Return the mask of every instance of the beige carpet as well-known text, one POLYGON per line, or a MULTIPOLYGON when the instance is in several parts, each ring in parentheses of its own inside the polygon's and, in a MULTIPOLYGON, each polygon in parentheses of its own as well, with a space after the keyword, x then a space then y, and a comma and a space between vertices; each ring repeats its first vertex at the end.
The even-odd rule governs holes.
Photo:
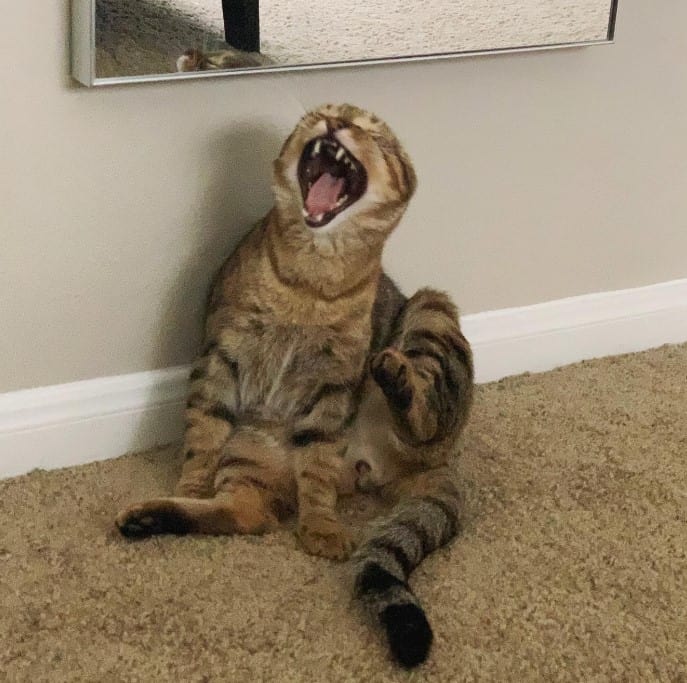
POLYGON ((531 681, 685 681, 687 667, 687 344, 639 354, 579 364, 546 374, 516 377, 479 388, 473 420, 457 467, 465 494, 465 532, 451 547, 435 554, 415 574, 412 581, 434 625, 436 640, 431 660, 410 676, 392 668, 380 639, 351 607, 343 567, 302 555, 288 531, 261 538, 160 538, 134 544, 115 535, 111 519, 124 503, 171 488, 177 463, 169 452, 148 453, 61 471, 41 472, 0 483, 0 679, 10 681, 531 681))

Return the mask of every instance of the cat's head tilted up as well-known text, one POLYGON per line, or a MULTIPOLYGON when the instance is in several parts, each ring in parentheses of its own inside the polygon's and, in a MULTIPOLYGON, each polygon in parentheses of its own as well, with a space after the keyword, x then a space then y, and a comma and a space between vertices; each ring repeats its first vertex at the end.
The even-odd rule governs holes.
POLYGON ((304 115, 285 143, 274 167, 274 186, 277 208, 282 217, 292 224, 297 222, 316 235, 330 234, 351 224, 388 233, 400 219, 416 187, 416 176, 410 159, 389 127, 377 117, 355 106, 345 105, 325 105, 304 115))

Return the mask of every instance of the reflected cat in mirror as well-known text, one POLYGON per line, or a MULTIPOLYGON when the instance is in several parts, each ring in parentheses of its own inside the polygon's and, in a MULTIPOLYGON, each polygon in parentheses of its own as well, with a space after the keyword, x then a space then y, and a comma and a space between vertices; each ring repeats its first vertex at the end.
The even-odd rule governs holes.
POLYGON ((246 52, 231 48, 216 51, 204 52, 196 48, 187 50, 177 59, 176 66, 178 72, 185 72, 232 69, 272 65, 273 61, 267 56, 258 52, 246 52))
POLYGON ((305 115, 288 138, 273 166, 274 207, 248 235, 217 274, 208 302, 204 347, 191 372, 183 449, 185 460, 175 496, 132 505, 117 516, 117 526, 127 538, 163 533, 250 534, 269 531, 295 512, 299 539, 306 552, 337 560, 347 558, 353 549, 352 533, 337 516, 337 496, 359 490, 377 493, 394 506, 373 524, 351 559, 355 576, 355 595, 384 629, 395 660, 407 668, 426 660, 433 636, 424 611, 407 583, 411 573, 427 555, 452 539, 459 530, 459 494, 450 469, 458 438, 468 417, 473 391, 473 364, 470 346, 461 332, 457 310, 446 294, 425 288, 407 299, 381 269, 383 245, 401 219, 417 185, 412 163, 391 129, 377 117, 351 105, 325 105, 305 115))

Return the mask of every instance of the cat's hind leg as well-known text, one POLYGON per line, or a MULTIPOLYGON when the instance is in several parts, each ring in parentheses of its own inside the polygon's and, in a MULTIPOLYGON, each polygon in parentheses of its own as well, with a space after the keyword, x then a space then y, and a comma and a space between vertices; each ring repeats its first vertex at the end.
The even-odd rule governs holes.
POLYGON ((460 329, 457 310, 446 294, 429 289, 422 289, 409 299, 402 310, 390 346, 371 358, 370 369, 373 378, 386 396, 399 438, 410 445, 437 443, 455 434, 466 420, 472 398, 473 370, 471 349, 460 329))
POLYGON ((401 311, 388 346, 370 360, 371 375, 384 394, 390 412, 393 448, 389 454, 380 453, 358 474, 382 485, 381 492, 396 504, 390 514, 376 523, 353 558, 356 576, 355 595, 384 628, 393 656, 402 665, 410 669, 426 660, 433 640, 432 630, 422 607, 408 584, 409 576, 426 556, 450 541, 459 531, 460 497, 447 463, 453 454, 456 439, 468 416, 473 390, 473 367, 470 346, 461 332, 456 308, 445 294, 424 288, 408 300, 401 311), (406 468, 406 473, 388 472, 382 471, 395 463, 406 468), (384 465, 375 476, 376 459, 384 465))
POLYGON ((184 534, 189 533, 212 534, 256 534, 274 529, 280 521, 295 511, 296 495, 295 482, 286 452, 279 440, 268 431, 252 427, 238 427, 223 449, 214 480, 214 496, 207 498, 196 498, 180 496, 154 499, 130 506, 117 517, 116 524, 123 535, 132 538, 142 538, 157 534, 184 534))
POLYGON ((426 660, 433 640, 432 630, 422 606, 408 584, 410 575, 426 556, 447 543, 458 533, 460 526, 460 497, 448 467, 441 467, 411 474, 383 488, 382 494, 396 504, 391 513, 374 524, 369 531, 367 538, 358 549, 353 558, 355 581, 354 595, 384 629, 393 656, 403 667, 412 668, 426 660))

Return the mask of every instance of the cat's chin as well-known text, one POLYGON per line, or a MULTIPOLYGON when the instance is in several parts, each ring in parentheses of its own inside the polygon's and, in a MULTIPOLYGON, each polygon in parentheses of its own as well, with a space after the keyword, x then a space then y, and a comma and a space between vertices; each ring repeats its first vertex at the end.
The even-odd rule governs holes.
POLYGON ((303 212, 304 225, 315 233, 321 232, 322 233, 329 232, 335 228, 338 225, 346 221, 347 217, 345 212, 328 213, 318 216, 311 216, 304 207, 303 212))
POLYGON ((329 220, 317 225, 311 225, 308 221, 304 221, 305 227, 313 236, 318 237, 330 236, 337 231, 342 224, 346 222, 346 218, 342 215, 338 215, 329 220))
POLYGON ((331 212, 315 215, 314 216, 308 213, 306 209, 303 209, 303 215, 306 226, 314 230, 326 227, 339 214, 331 212))

